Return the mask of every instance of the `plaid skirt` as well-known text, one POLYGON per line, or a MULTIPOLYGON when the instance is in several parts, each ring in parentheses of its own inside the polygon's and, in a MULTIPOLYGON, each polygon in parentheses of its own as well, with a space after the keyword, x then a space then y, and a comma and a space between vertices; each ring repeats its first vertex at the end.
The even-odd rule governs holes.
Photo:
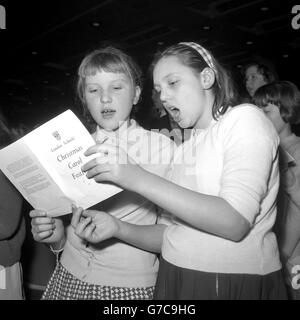
POLYGON ((42 300, 150 300, 153 298, 154 286, 150 287, 133 288, 123 287, 115 287, 98 285, 85 282, 75 277, 70 273, 59 263, 58 263, 50 279, 42 298, 42 300))

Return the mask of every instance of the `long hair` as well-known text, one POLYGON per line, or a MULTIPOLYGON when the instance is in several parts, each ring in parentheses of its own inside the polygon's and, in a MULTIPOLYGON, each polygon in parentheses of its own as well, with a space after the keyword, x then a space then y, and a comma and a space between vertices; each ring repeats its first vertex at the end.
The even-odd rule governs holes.
POLYGON ((260 107, 264 107, 270 103, 275 105, 279 107, 281 117, 286 123, 295 124, 299 123, 300 119, 300 94, 299 90, 295 84, 289 81, 277 81, 272 83, 265 85, 257 89, 253 97, 254 103, 260 107))
MULTIPOLYGON (((212 110, 213 119, 217 119, 221 115, 225 113, 230 106, 235 106, 239 101, 238 93, 228 72, 224 67, 220 65, 210 52, 206 48, 206 51, 210 54, 212 62, 214 66, 215 78, 216 78, 215 82, 212 87, 214 94, 215 98, 212 110)), ((171 46, 161 52, 156 53, 156 54, 150 68, 150 69, 153 74, 153 70, 158 61, 164 57, 171 56, 176 56, 181 62, 184 65, 191 68, 197 75, 205 68, 209 67, 209 66, 200 53, 195 49, 189 46, 180 43, 171 46)))

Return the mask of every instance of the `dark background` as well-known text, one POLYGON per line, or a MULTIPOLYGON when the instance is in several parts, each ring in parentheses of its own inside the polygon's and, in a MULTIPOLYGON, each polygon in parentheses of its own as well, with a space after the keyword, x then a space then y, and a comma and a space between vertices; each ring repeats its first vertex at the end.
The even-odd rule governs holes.
MULTIPOLYGON (((230 69, 241 89, 243 84, 240 74, 241 66, 255 58, 266 60, 277 69, 280 79, 293 81, 299 86, 300 82, 299 67, 300 30, 293 30, 291 23, 293 18, 292 9, 296 4, 300 5, 300 1, 236 0, 124 0, 68 0, 20 1, 14 0, 0 2, 6 8, 6 30, 0 30, 0 106, 12 125, 17 126, 22 123, 30 128, 47 120, 68 108, 76 109, 76 101, 74 97, 76 74, 76 70, 84 55, 104 42, 118 43, 136 58, 146 72, 154 52, 158 49, 178 41, 198 41, 213 52, 220 62, 230 69)), ((151 105, 146 89, 145 105, 151 105)))

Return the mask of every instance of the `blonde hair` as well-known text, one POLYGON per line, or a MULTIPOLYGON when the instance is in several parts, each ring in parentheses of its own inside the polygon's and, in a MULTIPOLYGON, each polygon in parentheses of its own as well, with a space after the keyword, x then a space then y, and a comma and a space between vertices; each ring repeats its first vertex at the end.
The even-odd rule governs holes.
POLYGON ((115 47, 111 46, 100 48, 89 53, 82 61, 78 69, 77 90, 77 94, 83 107, 84 115, 87 121, 90 125, 95 124, 86 106, 85 93, 85 78, 91 75, 95 75, 97 71, 101 71, 117 73, 122 73, 126 75, 131 80, 133 87, 139 86, 142 91, 142 72, 140 68, 134 60, 128 54, 121 50, 115 47))

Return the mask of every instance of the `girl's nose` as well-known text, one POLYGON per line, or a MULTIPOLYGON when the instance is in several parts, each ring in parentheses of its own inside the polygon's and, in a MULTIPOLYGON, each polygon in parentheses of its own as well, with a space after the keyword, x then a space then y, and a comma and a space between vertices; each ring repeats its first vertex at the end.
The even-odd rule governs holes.
POLYGON ((100 99, 102 103, 110 103, 112 100, 110 92, 106 91, 103 91, 100 96, 100 99))
POLYGON ((161 103, 162 102, 166 102, 169 97, 169 93, 168 95, 167 90, 163 89, 161 89, 160 96, 161 103))

